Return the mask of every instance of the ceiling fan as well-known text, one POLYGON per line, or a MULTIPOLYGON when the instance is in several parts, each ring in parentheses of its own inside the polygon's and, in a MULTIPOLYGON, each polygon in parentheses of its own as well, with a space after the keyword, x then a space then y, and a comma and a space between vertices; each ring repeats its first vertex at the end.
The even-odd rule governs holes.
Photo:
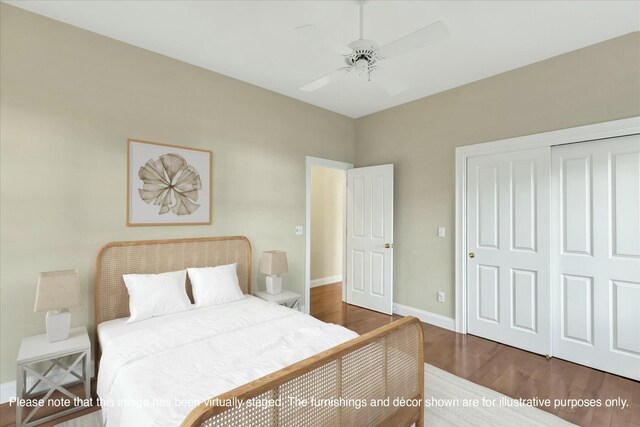
MULTIPOLYGON (((430 24, 381 47, 374 41, 364 38, 364 0, 359 0, 359 39, 352 42, 347 45, 335 40, 329 35, 310 23, 295 29, 308 40, 328 48, 343 56, 346 66, 334 71, 304 85, 298 89, 303 91, 312 92, 321 88, 353 72, 360 76, 364 76, 371 82, 371 73, 382 68, 378 65, 384 60, 402 55, 448 38, 449 34, 444 24, 440 21, 430 24)), ((407 89, 406 85, 389 75, 374 79, 374 83, 390 94, 395 95, 407 89)))

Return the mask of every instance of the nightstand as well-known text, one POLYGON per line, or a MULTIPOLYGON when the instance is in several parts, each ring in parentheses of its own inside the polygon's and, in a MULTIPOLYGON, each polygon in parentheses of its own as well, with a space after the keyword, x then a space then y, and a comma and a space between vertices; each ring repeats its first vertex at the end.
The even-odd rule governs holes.
POLYGON ((89 363, 91 355, 91 345, 86 327, 71 328, 68 339, 50 343, 46 334, 23 338, 17 360, 17 390, 16 419, 16 426, 34 426, 69 414, 87 408, 82 405, 73 405, 76 398, 84 403, 86 399, 90 399, 90 380, 89 363), (84 384, 84 398, 68 391, 68 384, 62 385, 63 380, 69 376, 73 376, 84 384), (66 409, 49 416, 33 419, 40 407, 54 406, 66 409), (54 399, 51 398, 52 393, 57 390, 65 396, 54 399), (40 403, 30 406, 20 403, 22 399, 40 403), (44 385, 45 389, 34 390, 40 385, 44 385), (23 420, 23 408, 27 414, 23 420), (79 365, 80 373, 76 370, 79 365))
POLYGON ((284 291, 278 294, 270 294, 264 291, 256 291, 255 296, 262 299, 266 301, 272 302, 294 309, 299 310, 300 306, 300 301, 301 297, 299 294, 289 291, 284 291))

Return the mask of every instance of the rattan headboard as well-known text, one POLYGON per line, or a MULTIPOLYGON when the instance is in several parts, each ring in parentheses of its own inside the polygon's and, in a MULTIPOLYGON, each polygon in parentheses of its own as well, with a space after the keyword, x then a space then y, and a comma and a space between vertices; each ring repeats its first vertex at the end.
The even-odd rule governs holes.
MULTIPOLYGON (((95 325, 108 320, 129 316, 128 293, 121 275, 131 273, 159 273, 184 269, 190 267, 215 266, 237 262, 237 271, 240 286, 244 293, 251 293, 251 244, 245 236, 232 236, 230 237, 217 237, 165 240, 117 242, 107 244, 100 251, 96 261, 95 304, 95 325)), ((191 298, 191 286, 187 278, 187 292, 191 298)))

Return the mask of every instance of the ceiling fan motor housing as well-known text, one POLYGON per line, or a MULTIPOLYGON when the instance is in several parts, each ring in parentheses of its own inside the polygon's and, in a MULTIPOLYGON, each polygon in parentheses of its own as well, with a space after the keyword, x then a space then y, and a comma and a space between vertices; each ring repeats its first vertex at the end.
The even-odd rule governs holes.
POLYGON ((345 56, 345 62, 349 67, 353 67, 359 75, 366 73, 369 73, 377 68, 376 63, 382 58, 377 52, 379 48, 377 44, 373 41, 364 39, 360 39, 349 44, 349 47, 354 51, 350 54, 345 56))

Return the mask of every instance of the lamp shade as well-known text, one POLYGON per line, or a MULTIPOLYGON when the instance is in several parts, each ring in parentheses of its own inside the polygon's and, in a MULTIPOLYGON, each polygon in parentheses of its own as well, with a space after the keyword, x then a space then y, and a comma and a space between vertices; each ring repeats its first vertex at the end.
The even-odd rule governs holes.
POLYGON ((39 277, 36 296, 34 311, 46 311, 51 310, 64 309, 80 305, 81 300, 78 270, 66 270, 64 271, 42 272, 39 277))
POLYGON ((272 276, 276 276, 280 274, 288 272, 288 266, 286 254, 287 253, 283 251, 274 250, 263 252, 260 267, 260 272, 272 276))

